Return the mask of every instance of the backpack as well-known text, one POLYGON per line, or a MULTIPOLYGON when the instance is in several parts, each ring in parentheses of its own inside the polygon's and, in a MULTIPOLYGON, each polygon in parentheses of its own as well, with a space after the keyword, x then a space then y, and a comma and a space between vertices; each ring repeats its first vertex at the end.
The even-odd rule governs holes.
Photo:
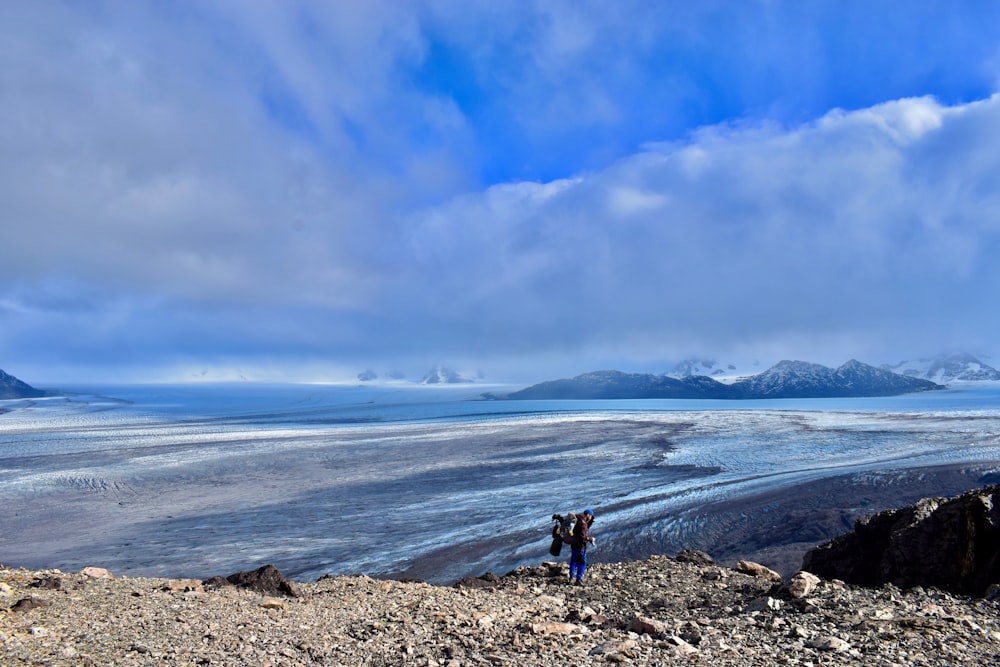
POLYGON ((563 543, 571 543, 573 539, 577 518, 572 512, 565 515, 557 514, 552 514, 552 519, 555 523, 552 529, 552 542, 550 548, 550 553, 555 557, 560 555, 563 543))
POLYGON ((572 541, 576 527, 577 518, 574 513, 569 513, 559 519, 559 526, 560 536, 563 541, 568 543, 572 541))

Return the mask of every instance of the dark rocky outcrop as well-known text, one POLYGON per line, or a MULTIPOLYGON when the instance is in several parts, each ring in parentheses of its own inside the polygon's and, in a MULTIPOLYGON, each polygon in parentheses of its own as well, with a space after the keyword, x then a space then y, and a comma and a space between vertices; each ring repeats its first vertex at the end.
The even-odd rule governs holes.
POLYGON ((612 370, 585 373, 573 378, 548 381, 511 393, 507 398, 516 399, 564 399, 591 400, 634 398, 728 398, 730 391, 727 386, 703 376, 692 376, 680 380, 663 375, 628 373, 612 370))
MULTIPOLYGON (((274 564, 267 564, 253 571, 243 571, 232 574, 225 578, 226 582, 233 585, 254 590, 258 592, 270 595, 285 595, 298 598, 299 593, 295 584, 285 578, 274 564)), ((205 581, 206 585, 218 583, 218 578, 205 581)))
POLYGON ((0 400, 24 398, 34 398, 44 396, 45 392, 37 389, 0 369, 0 400))
POLYGON ((890 583, 902 588, 933 587, 960 594, 982 596, 991 584, 1000 583, 1000 486, 988 486, 951 499, 929 498, 905 508, 880 512, 857 521, 853 532, 840 536, 806 553, 803 560, 803 569, 822 577, 865 586, 877 586, 890 583))
POLYGON ((687 549, 683 549, 677 553, 676 558, 678 562, 702 566, 707 566, 716 565, 716 562, 711 555, 701 550, 687 549))
POLYGON ((44 599, 43 599, 30 596, 19 600, 9 608, 11 612, 20 613, 43 607, 49 606, 51 603, 44 599))
POLYGON ((454 584, 456 588, 469 588, 484 589, 495 588, 501 582, 501 578, 490 572, 477 577, 464 577, 454 584))

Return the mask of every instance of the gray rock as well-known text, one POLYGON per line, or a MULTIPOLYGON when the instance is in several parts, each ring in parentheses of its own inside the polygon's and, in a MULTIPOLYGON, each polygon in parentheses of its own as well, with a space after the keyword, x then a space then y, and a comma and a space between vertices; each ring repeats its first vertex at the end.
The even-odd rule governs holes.
POLYGON ((789 581, 782 587, 782 591, 788 594, 788 596, 794 599, 801 599, 805 598, 815 590, 821 581, 819 577, 809 572, 803 571, 799 571, 791 577, 789 581))
POLYGON ((715 565, 716 561, 707 553, 703 551, 690 549, 684 549, 677 553, 676 558, 677 562, 696 564, 694 565, 708 566, 715 565))
POLYGON ((34 597, 27 597, 19 600, 13 605, 10 607, 10 611, 20 613, 43 607, 50 606, 49 602, 43 599, 34 597))

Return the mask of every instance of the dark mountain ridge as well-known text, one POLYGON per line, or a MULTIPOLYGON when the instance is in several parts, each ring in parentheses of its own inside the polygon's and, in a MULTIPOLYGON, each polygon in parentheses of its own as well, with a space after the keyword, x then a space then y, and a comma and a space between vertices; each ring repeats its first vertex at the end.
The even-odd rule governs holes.
POLYGON ((0 369, 0 400, 26 398, 32 398, 44 396, 45 392, 37 389, 0 369))
POLYGON ((690 376, 679 379, 663 375, 624 372, 612 370, 590 372, 572 378, 547 381, 507 394, 506 399, 646 399, 650 398, 738 400, 772 398, 813 398, 890 396, 939 389, 944 387, 928 380, 896 374, 852 359, 836 369, 800 361, 782 361, 764 372, 727 384, 705 376, 690 376))

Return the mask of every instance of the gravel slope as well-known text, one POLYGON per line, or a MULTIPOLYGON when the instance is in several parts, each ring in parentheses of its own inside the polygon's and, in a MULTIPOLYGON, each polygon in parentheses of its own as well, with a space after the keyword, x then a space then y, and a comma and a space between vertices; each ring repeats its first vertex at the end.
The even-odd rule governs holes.
POLYGON ((314 665, 534 666, 623 664, 648 666, 680 663, 745 667, 752 665, 1000 665, 1000 607, 994 602, 957 597, 937 591, 853 588, 838 582, 823 582, 800 598, 777 585, 765 571, 756 576, 710 563, 682 562, 666 557, 591 567, 585 587, 569 586, 562 563, 520 569, 500 579, 489 575, 452 587, 358 577, 333 577, 295 585, 298 596, 273 596, 234 586, 213 586, 194 581, 96 576, 0 568, 0 664, 9 667, 32 665, 138 666, 251 665, 259 667, 314 665))

